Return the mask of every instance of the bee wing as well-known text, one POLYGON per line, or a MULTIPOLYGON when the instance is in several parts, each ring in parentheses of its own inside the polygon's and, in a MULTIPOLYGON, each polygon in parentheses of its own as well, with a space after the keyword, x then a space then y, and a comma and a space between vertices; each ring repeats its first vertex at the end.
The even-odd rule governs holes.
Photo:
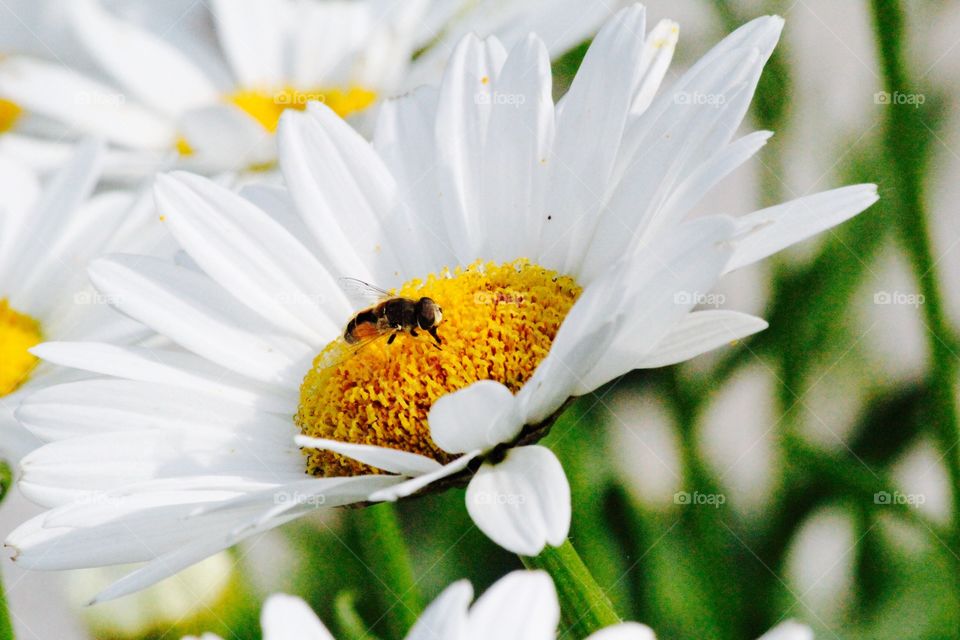
POLYGON ((341 277, 336 281, 352 303, 359 307, 365 307, 391 297, 390 292, 355 278, 341 277))

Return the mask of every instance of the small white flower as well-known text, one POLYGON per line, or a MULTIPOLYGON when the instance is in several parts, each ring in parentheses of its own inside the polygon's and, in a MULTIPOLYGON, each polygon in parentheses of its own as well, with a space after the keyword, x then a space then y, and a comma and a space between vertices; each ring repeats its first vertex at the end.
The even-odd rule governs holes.
MULTIPOLYGON (((560 608, 553 582, 546 573, 539 571, 515 571, 500 579, 471 605, 473 590, 469 581, 462 580, 450 585, 428 606, 407 636, 406 640, 554 640, 559 637, 560 608)), ((260 623, 266 640, 335 640, 333 636, 320 620, 300 598, 278 594, 270 597, 264 605, 260 623)), ((602 629, 590 635, 586 640, 655 640, 654 632, 648 626, 633 622, 626 622, 602 629)), ((792 621, 787 621, 763 636, 760 640, 813 640, 813 633, 809 628, 792 621)), ((201 640, 218 640, 216 635, 205 634, 201 640)))
POLYGON ((91 279, 123 311, 176 343, 177 349, 137 349, 102 343, 51 342, 34 349, 46 360, 110 377, 52 388, 32 395, 16 414, 26 427, 51 442, 22 461, 24 493, 52 510, 10 534, 18 561, 31 568, 58 569, 134 561, 151 562, 99 596, 106 600, 135 591, 260 531, 286 523, 319 507, 387 500, 467 482, 468 509, 476 524, 499 545, 528 556, 565 539, 570 523, 570 488, 552 452, 536 444, 571 397, 583 395, 632 370, 678 363, 761 330, 764 320, 728 310, 693 310, 724 273, 760 259, 858 214, 877 199, 874 185, 847 186, 734 218, 720 215, 683 220, 713 186, 762 147, 767 132, 732 139, 783 24, 773 16, 752 21, 722 41, 666 92, 656 95, 676 41, 677 25, 664 21, 646 35, 644 10, 639 5, 621 12, 596 37, 568 94, 554 107, 548 53, 540 39, 529 35, 508 53, 498 40, 466 37, 456 49, 441 85, 383 105, 372 146, 324 104, 284 115, 279 134, 280 162, 289 190, 252 186, 237 194, 195 175, 160 176, 155 196, 187 258, 178 264, 129 255, 96 260, 91 279), (436 347, 429 336, 404 335, 350 351, 341 338, 345 326, 369 333, 382 325, 373 312, 358 317, 336 281, 341 275, 381 284, 408 298, 430 297, 444 310, 436 347), (708 93, 718 99, 679 101, 681 92, 708 93))
MULTIPOLYGON (((549 576, 543 571, 515 571, 500 579, 472 604, 473 590, 469 581, 462 580, 450 585, 428 606, 407 636, 405 640, 557 640, 560 610, 555 588, 549 576)), ((333 640, 333 636, 304 602, 296 597, 279 594, 270 597, 264 606, 260 622, 265 639, 272 640, 333 640)), ((628 622, 606 628, 589 636, 588 640, 655 640, 653 632, 644 625, 628 622)), ((205 634, 201 640, 216 640, 216 636, 205 634)))
POLYGON ((15 460, 40 443, 14 420, 14 412, 28 392, 79 376, 39 363, 29 350, 44 340, 101 340, 124 344, 146 333, 145 328, 116 313, 90 285, 85 270, 88 260, 102 252, 131 248, 141 251, 150 247, 140 237, 138 245, 127 242, 140 228, 145 210, 133 210, 135 196, 117 191, 91 195, 99 178, 104 152, 100 144, 89 142, 78 145, 74 155, 50 180, 42 181, 33 171, 6 157, 0 157, 0 458, 15 460))
POLYGON ((106 169, 109 177, 138 177, 172 164, 196 171, 211 172, 262 167, 275 161, 274 133, 281 113, 289 107, 303 109, 308 100, 323 100, 336 112, 362 126, 362 116, 376 100, 438 78, 451 47, 464 33, 499 34, 510 43, 532 30, 544 31, 556 56, 590 36, 611 13, 614 5, 596 1, 585 9, 578 0, 539 0, 521 3, 430 0, 353 0, 214 0, 210 6, 219 46, 214 56, 205 40, 175 43, 156 35, 169 30, 169 24, 140 24, 107 10, 99 0, 70 0, 62 9, 84 52, 97 63, 103 78, 90 77, 63 64, 64 54, 54 63, 16 54, 0 60, 0 134, 0 148, 43 167, 62 158, 71 145, 62 141, 73 130, 101 136, 114 145, 106 169))

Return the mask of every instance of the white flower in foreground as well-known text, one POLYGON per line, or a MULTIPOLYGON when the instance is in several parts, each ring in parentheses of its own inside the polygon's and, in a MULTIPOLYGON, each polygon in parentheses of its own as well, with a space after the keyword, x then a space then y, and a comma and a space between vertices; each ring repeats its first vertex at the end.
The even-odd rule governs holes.
MULTIPOLYGON (((405 640, 512 640, 554 640, 559 637, 560 608, 553 582, 544 571, 515 571, 500 579, 470 606, 474 590, 469 582, 463 579, 447 587, 426 609, 407 636, 405 640)), ((334 640, 334 637, 303 600, 292 596, 279 594, 270 597, 264 606, 260 621, 265 640, 334 640)), ((653 631, 644 624, 626 622, 605 628, 590 635, 586 640, 656 640, 653 631)), ((792 621, 787 621, 763 636, 760 640, 813 640, 813 634, 809 628, 792 621)), ((217 636, 205 634, 201 640, 215 640, 217 636)))
POLYGON ((512 552, 530 556, 563 541, 570 525, 570 489, 555 455, 536 443, 571 397, 586 394, 632 369, 672 365, 763 329, 763 320, 733 311, 692 309, 721 276, 851 217, 877 200, 873 184, 842 188, 734 218, 719 215, 683 220, 716 183, 762 147, 766 132, 732 140, 783 22, 774 16, 755 20, 726 38, 663 94, 655 96, 673 50, 677 27, 664 21, 645 36, 644 10, 637 6, 619 13, 596 37, 569 92, 554 108, 547 50, 536 36, 527 37, 508 54, 497 40, 468 37, 456 48, 441 86, 384 104, 372 146, 323 104, 286 114, 280 129, 280 164, 290 191, 253 187, 238 195, 201 177, 181 173, 158 178, 157 201, 186 256, 181 265, 131 255, 100 259, 90 269, 93 281, 120 309, 178 345, 180 350, 136 349, 103 343, 52 342, 33 349, 47 361, 109 376, 34 393, 17 413, 24 426, 51 442, 22 461, 22 491, 50 509, 8 537, 19 563, 40 570, 138 561, 151 562, 100 595, 104 600, 137 590, 260 531, 286 523, 320 507, 385 500, 468 482, 467 506, 479 529, 512 552), (381 284, 409 298, 432 297, 443 310, 438 349, 429 336, 379 340, 351 352, 340 337, 354 312, 336 280, 343 275, 381 284), (686 94, 712 94, 712 101, 677 99, 686 94))
POLYGON ((73 158, 45 183, 30 170, 9 158, 0 157, 0 457, 14 461, 40 443, 21 428, 13 414, 27 393, 77 376, 38 362, 28 349, 46 340, 102 340, 122 344, 142 334, 144 329, 115 312, 91 287, 84 267, 92 257, 106 250, 118 250, 119 226, 131 230, 134 195, 114 191, 91 196, 100 173, 104 150, 94 142, 78 145, 73 158))
MULTIPOLYGON (((553 582, 544 571, 515 571, 500 579, 471 605, 474 590, 468 580, 461 580, 449 586, 428 606, 407 636, 405 640, 479 640, 488 638, 492 640, 556 640, 560 617, 560 608, 553 582)), ((264 638, 268 640, 333 640, 333 636, 304 602, 296 597, 280 594, 269 597, 263 608, 261 623, 264 638)), ((588 640, 655 640, 653 632, 644 625, 628 622, 603 629, 589 636, 588 640)), ((216 636, 205 634, 202 640, 214 640, 216 636)))
MULTIPOLYGON (((275 161, 274 133, 281 113, 288 108, 303 109, 308 100, 321 100, 343 117, 366 113, 376 100, 438 78, 448 51, 463 33, 499 34, 513 41, 531 30, 544 31, 553 52, 558 55, 590 36, 612 12, 611 4, 593 1, 584 8, 579 0, 538 0, 524 3, 433 0, 311 0, 215 0, 210 6, 219 46, 216 55, 199 55, 210 47, 203 41, 174 44, 149 29, 108 11, 99 0, 73 0, 63 5, 78 40, 106 77, 92 78, 62 64, 16 55, 0 60, 0 134, 0 149, 27 159, 40 168, 60 159, 70 143, 59 142, 77 131, 102 136, 114 145, 107 167, 110 177, 142 176, 170 164, 202 172, 247 169, 275 161), (414 52, 426 51, 413 60, 414 52)), ((156 25, 156 31, 168 31, 169 25, 156 25)))

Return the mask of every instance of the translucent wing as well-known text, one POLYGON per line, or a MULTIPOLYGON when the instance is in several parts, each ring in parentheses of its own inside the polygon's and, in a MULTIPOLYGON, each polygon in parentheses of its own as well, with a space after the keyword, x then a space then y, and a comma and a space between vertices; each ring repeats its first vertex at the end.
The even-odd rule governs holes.
POLYGON ((385 290, 358 279, 346 277, 338 278, 338 284, 353 304, 359 307, 366 307, 388 298, 393 297, 391 293, 385 290))

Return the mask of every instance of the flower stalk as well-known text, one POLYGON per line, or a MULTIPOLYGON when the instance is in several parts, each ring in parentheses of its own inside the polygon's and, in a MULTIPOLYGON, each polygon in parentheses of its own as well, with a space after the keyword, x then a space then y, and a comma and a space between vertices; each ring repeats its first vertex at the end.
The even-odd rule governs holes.
MULTIPOLYGON (((5 590, 0 579, 0 640, 11 640, 14 638, 11 615, 10 614, 5 590)), ((13 482, 13 473, 9 466, 4 462, 0 460, 0 503, 1 505, 13 482)))
MULTIPOLYGON (((957 446, 960 429, 953 391, 958 372, 955 337, 947 320, 940 283, 938 263, 934 256, 928 220, 923 174, 924 169, 919 141, 924 139, 924 128, 930 128, 923 120, 924 111, 917 106, 888 100, 885 109, 884 143, 888 162, 895 168, 892 184, 901 241, 908 254, 920 289, 928 347, 931 359, 930 382, 930 422, 940 443, 952 486, 953 508, 953 529, 950 544, 954 558, 960 551, 960 450, 957 446)), ((872 10, 884 81, 884 88, 888 96, 919 96, 904 59, 904 42, 905 18, 902 4, 897 0, 872 0, 872 10)))
POLYGON ((561 615, 564 626, 574 638, 582 639, 603 628, 622 622, 605 591, 598 584, 568 539, 567 540, 558 547, 546 546, 540 554, 534 557, 520 556, 521 561, 529 569, 540 569, 546 571, 554 581, 561 606, 561 615))
POLYGON ((358 514, 360 522, 357 528, 357 538, 364 561, 368 569, 380 583, 385 611, 384 615, 390 631, 390 637, 404 638, 417 620, 424 607, 421 595, 415 580, 411 561, 403 536, 394 503, 381 503, 364 509, 358 514))

